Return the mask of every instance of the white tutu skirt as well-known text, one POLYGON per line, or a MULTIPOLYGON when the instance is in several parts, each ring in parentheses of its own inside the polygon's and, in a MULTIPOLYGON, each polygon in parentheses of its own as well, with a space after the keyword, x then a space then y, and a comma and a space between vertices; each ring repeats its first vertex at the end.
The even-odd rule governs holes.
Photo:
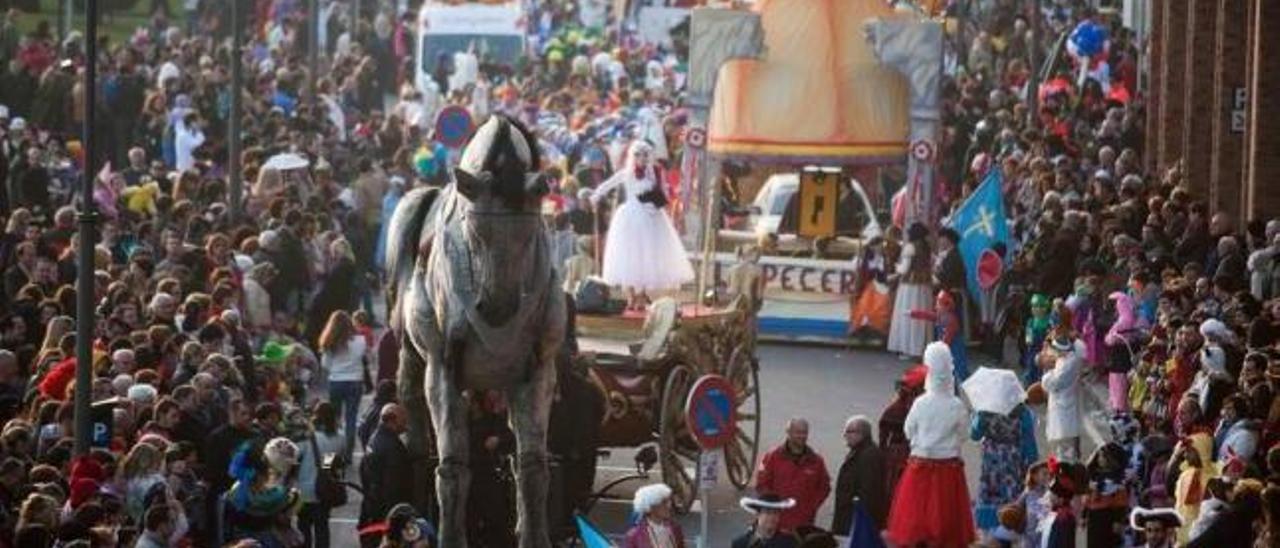
POLYGON ((628 200, 615 211, 609 226, 603 260, 603 280, 612 285, 641 290, 673 289, 694 279, 694 273, 681 241, 665 211, 635 200, 628 200))

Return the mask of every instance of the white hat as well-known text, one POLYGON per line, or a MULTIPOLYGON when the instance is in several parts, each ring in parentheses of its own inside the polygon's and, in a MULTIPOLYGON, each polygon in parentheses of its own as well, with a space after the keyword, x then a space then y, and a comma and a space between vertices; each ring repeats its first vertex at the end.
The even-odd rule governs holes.
POLYGON ((279 235, 277 231, 271 230, 266 230, 259 234, 259 244, 264 250, 275 251, 279 242, 279 235))
POLYGON ((770 493, 766 493, 756 497, 743 497, 739 503, 742 508, 748 512, 755 514, 763 510, 779 511, 789 509, 796 505, 796 501, 792 498, 784 498, 778 495, 770 493))
POLYGON ((640 515, 644 515, 654 508, 670 498, 672 494, 672 489, 666 485, 661 483, 642 486, 635 493, 633 501, 633 507, 635 512, 640 515))
POLYGON ((272 469, 282 473, 287 472, 291 466, 297 465, 299 461, 299 449, 293 442, 286 438, 278 437, 270 440, 266 445, 264 449, 264 455, 269 464, 272 469))
POLYGON ((1159 508, 1149 509, 1141 507, 1135 507, 1131 513, 1130 518, 1130 526, 1134 529, 1140 530, 1145 529, 1146 522, 1151 521, 1158 521, 1162 522, 1171 529, 1183 526, 1183 519, 1174 508, 1159 508))
POLYGON ((9 127, 9 131, 24 131, 27 126, 25 119, 21 117, 16 117, 11 120, 9 127))
POLYGON ((1234 335, 1224 323, 1216 319, 1211 318, 1206 320, 1200 325, 1199 330, 1200 334, 1207 339, 1221 341, 1230 341, 1234 339, 1234 335))
POLYGON ((5 105, 0 105, 0 119, 9 119, 10 115, 9 108, 5 105))
POLYGON ((928 370, 929 376, 941 375, 950 376, 954 375, 953 357, 947 344, 942 342, 933 342, 928 345, 924 351, 923 360, 928 370))
POLYGON ((148 384, 135 384, 128 389, 127 398, 132 401, 138 403, 152 403, 158 398, 158 392, 155 387, 148 384))

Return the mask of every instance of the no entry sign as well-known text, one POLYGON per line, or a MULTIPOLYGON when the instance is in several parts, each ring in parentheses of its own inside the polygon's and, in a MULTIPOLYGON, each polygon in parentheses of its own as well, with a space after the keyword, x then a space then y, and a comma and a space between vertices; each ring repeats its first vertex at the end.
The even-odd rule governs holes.
POLYGON ((473 130, 473 120, 468 110, 458 105, 451 105, 442 109, 438 115, 436 125, 436 139, 447 147, 456 149, 463 146, 473 130))
POLYGON ((686 421, 693 436, 703 450, 710 450, 720 448, 732 442, 736 434, 736 396, 733 386, 723 377, 714 374, 703 376, 697 380, 689 394, 686 404, 686 421))

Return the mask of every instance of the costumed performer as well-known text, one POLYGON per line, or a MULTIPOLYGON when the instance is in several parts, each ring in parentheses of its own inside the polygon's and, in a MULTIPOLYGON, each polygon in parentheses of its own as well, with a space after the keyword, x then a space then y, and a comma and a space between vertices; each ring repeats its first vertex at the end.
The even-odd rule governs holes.
POLYGON ((672 489, 663 483, 642 486, 636 491, 633 501, 634 512, 639 516, 638 522, 629 529, 624 538, 621 548, 681 548, 685 547, 683 531, 673 517, 673 511, 670 500, 672 495, 672 489))
POLYGON ((796 548, 800 541, 791 533, 780 529, 781 513, 785 510, 792 508, 796 505, 796 500, 771 493, 763 493, 757 497, 744 497, 739 501, 742 508, 755 516, 752 528, 734 540, 731 548, 796 548))
POLYGON ((911 546, 923 543, 935 547, 963 547, 971 544, 977 539, 972 512, 955 510, 971 507, 960 449, 969 425, 969 409, 956 395, 955 378, 950 350, 945 343, 935 342, 928 345, 923 354, 927 369, 925 393, 914 401, 905 421, 904 432, 911 445, 910 457, 893 499, 886 536, 893 544, 911 546))
POLYGON ((1030 298, 1031 317, 1027 320, 1024 332, 1024 349, 1022 361, 1024 372, 1024 381, 1027 387, 1040 381, 1041 372, 1036 358, 1040 353, 1051 328, 1050 309, 1050 304, 1048 299, 1045 295, 1037 293, 1030 298))
POLYGON ((608 231, 603 260, 603 278, 608 284, 624 287, 628 293, 628 310, 642 310, 649 300, 647 292, 653 290, 677 288, 682 284, 694 279, 694 273, 680 238, 665 211, 667 201, 658 167, 653 161, 653 146, 637 140, 631 146, 626 166, 600 185, 590 197, 594 206, 608 193, 621 185, 625 191, 624 203, 614 212, 608 231))
POLYGON ((1075 548, 1076 538, 1078 523, 1073 507, 1073 500, 1077 493, 1076 481, 1072 474, 1072 464, 1060 462, 1050 456, 1047 466, 1051 477, 1049 489, 1050 512, 1043 518, 1038 527, 1038 533, 1041 538, 1041 548, 1075 548))
POLYGON ((1144 535, 1146 542, 1141 546, 1147 548, 1173 548, 1177 545, 1175 532, 1183 525, 1181 518, 1173 508, 1159 508, 1149 509, 1141 507, 1135 507, 1130 516, 1130 526, 1134 531, 1139 531, 1144 535))
POLYGON ((928 231, 923 224, 913 223, 907 231, 908 240, 900 253, 894 274, 890 278, 898 283, 886 347, 888 351, 897 353, 902 357, 919 356, 932 335, 933 324, 911 317, 911 311, 928 309, 931 302, 931 266, 932 254, 928 241, 928 231))

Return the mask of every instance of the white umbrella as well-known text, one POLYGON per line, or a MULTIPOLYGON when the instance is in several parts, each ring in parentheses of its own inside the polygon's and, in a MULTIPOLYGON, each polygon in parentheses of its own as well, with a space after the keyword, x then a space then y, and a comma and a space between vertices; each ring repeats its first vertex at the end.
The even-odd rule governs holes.
POLYGON ((261 167, 264 169, 288 170, 305 168, 309 166, 310 162, 305 158, 299 155, 292 153, 282 153, 272 157, 261 167))
POLYGON ((1026 394, 1016 374, 1010 370, 981 367, 962 384, 962 389, 975 410, 994 413, 1000 415, 1006 415, 1026 399, 1026 394))

